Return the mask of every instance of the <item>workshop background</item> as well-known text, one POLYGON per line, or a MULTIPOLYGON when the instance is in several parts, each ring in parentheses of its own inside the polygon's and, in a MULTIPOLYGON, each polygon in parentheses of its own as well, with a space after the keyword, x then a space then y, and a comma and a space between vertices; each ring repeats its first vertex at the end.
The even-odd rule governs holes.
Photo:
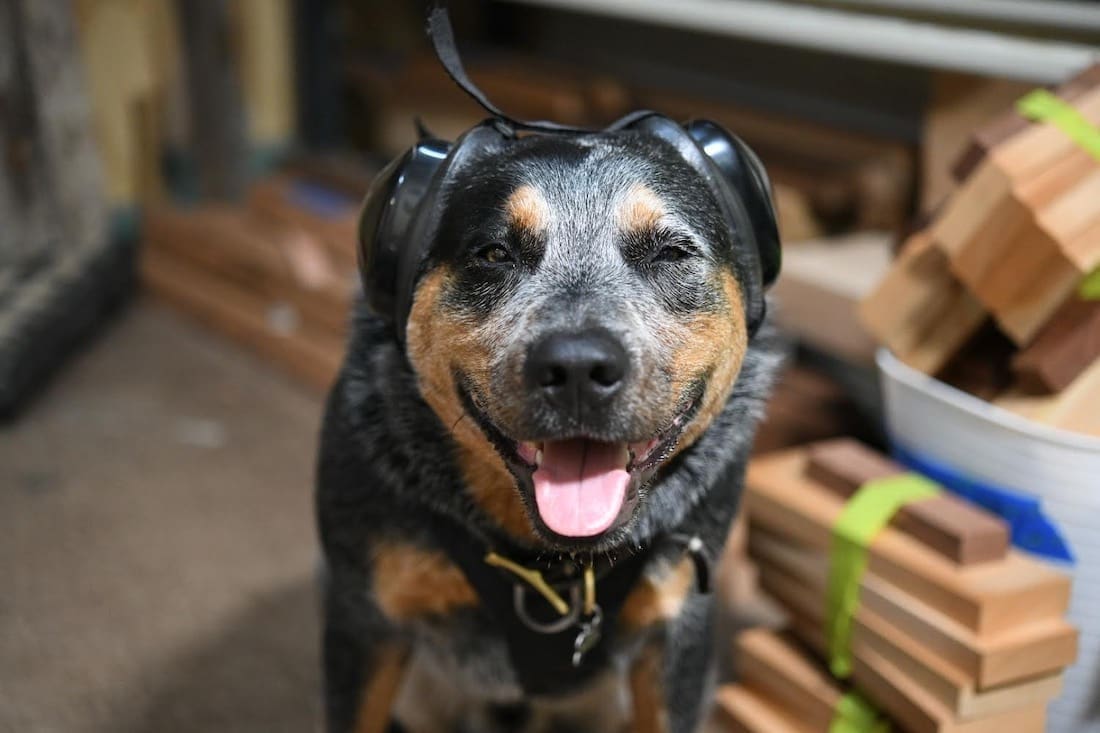
MULTIPOLYGON (((761 155, 772 178, 785 254, 774 311, 791 353, 759 437, 743 511, 719 576, 726 625, 718 645, 729 681, 717 695, 712 731, 770 733, 873 729, 872 718, 915 733, 1100 732, 1100 231, 1100 3, 1043 0, 454 0, 450 9, 469 74, 496 104, 514 116, 598 127, 638 107, 680 118, 710 117, 741 136, 761 155), (860 550, 867 569, 842 565, 833 537, 848 496, 917 469, 939 494, 904 505, 860 550), (848 571, 861 603, 838 609, 834 593, 848 571)), ((424 5, 396 0, 0 0, 0 730, 24 733, 294 732, 320 730, 316 547, 310 497, 322 397, 340 363, 355 292, 357 207, 374 173, 416 139, 414 119, 450 139, 485 116, 443 73, 423 35, 424 5)))

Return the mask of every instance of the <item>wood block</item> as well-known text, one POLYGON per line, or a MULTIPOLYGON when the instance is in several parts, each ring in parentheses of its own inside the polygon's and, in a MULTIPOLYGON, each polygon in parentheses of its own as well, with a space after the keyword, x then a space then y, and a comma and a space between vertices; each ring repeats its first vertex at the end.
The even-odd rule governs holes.
MULTIPOLYGON (((932 609, 915 597, 869 573, 861 581, 861 603, 855 619, 860 621, 869 613, 888 622, 896 630, 897 638, 905 637, 918 643, 964 677, 972 690, 981 690, 1057 672, 1072 663, 1076 655, 1077 631, 1062 619, 1048 619, 1025 624, 993 634, 978 635, 932 609)), ((779 598, 780 602, 791 603, 803 613, 813 612, 813 618, 824 621, 828 566, 825 558, 803 547, 786 543, 774 533, 753 531, 751 555, 762 566, 760 581, 766 590, 776 591, 770 575, 778 570, 798 582, 798 594, 779 598)))
POLYGON ((1067 387, 1100 356, 1100 301, 1085 301, 1074 298, 1063 305, 1031 345, 1016 355, 1012 361, 1012 369, 1023 384, 1024 388, 1047 392, 1057 392, 1067 387))
POLYGON ((1100 402, 1100 359, 1097 359, 1060 393, 1052 396, 1033 396, 1021 390, 1014 389, 995 400, 993 404, 1025 417, 1054 427, 1100 437, 1100 411, 1096 407, 1100 402))
MULTIPOLYGON (((1031 210, 1020 208, 1012 193, 1015 187, 1024 186, 1023 200, 1038 206, 1064 192, 1092 165, 1088 155, 1055 126, 1047 124, 1033 126, 993 150, 951 198, 932 228, 932 236, 954 261, 964 250, 975 247, 985 261, 992 258, 1007 233, 1029 220, 1031 210)), ((1080 110, 1088 119, 1100 118, 1100 90, 1094 90, 1082 98, 1080 110)))
POLYGON ((861 304, 859 310, 860 320, 876 338, 906 364, 927 374, 938 372, 979 328, 986 319, 985 309, 950 272, 948 260, 927 232, 920 232, 911 238, 890 270, 877 287, 861 304))
POLYGON ((827 733, 828 729, 810 727, 786 713, 758 694, 740 685, 723 685, 717 692, 715 698, 715 716, 721 730, 731 733, 827 733))
MULTIPOLYGON (((1013 106, 1005 105, 1006 111, 975 132, 970 144, 959 157, 951 170, 956 181, 963 181, 975 170, 993 148, 1034 124, 1016 112, 1013 106)), ((1054 93, 1063 100, 1074 102, 1093 88, 1100 85, 1100 63, 1087 68, 1057 88, 1054 93)))
MULTIPOLYGON (((903 533, 887 526, 870 545, 868 552, 868 571, 924 601, 929 606, 977 634, 993 634, 1028 622, 1063 617, 1069 604, 1070 578, 1042 563, 1013 551, 1000 562, 960 567, 903 533)), ((832 529, 843 508, 843 500, 804 476, 808 456, 804 450, 794 449, 770 454, 751 461, 746 482, 746 505, 750 521, 819 550, 828 550, 832 542, 832 529)))
POLYGON ((935 72, 931 81, 931 95, 924 117, 921 149, 921 211, 930 211, 940 204, 952 190, 954 181, 951 170, 962 153, 971 149, 975 129, 980 130, 992 118, 1013 106, 1014 101, 1029 91, 1032 87, 1022 82, 949 72, 935 72))
POLYGON ((739 681, 744 687, 777 704, 780 709, 787 711, 812 730, 828 731, 842 694, 837 683, 816 661, 809 659, 799 647, 775 632, 767 629, 754 629, 740 633, 735 640, 735 656, 739 681))
POLYGON ((992 321, 988 321, 943 368, 935 375, 937 379, 983 400, 990 401, 1002 393, 1013 383, 1014 379, 1010 366, 1010 360, 1017 350, 1015 345, 992 321))
MULTIPOLYGON (((899 723, 902 729, 914 733, 1002 733, 1007 730, 1043 733, 1045 720, 1045 703, 1017 707, 973 719, 961 719, 903 671, 860 640, 854 640, 853 673, 852 680, 860 691, 881 710, 899 723)), ((800 638, 824 656, 827 648, 820 618, 813 616, 817 605, 796 602, 790 618, 790 628, 800 638)), ((797 580, 780 572, 769 572, 764 575, 766 589, 780 597, 794 597, 806 594, 797 580)))
MULTIPOLYGON (((1007 526, 998 518, 962 499, 946 492, 942 495, 903 506, 889 525, 913 537, 942 555, 961 565, 968 565, 999 560, 1006 555, 1010 543, 1007 526)), ((854 440, 842 438, 810 445, 806 475, 845 499, 849 498, 867 482, 907 472, 906 468, 854 440)))
POLYGON ((961 720, 985 717, 1007 711, 1051 702, 1062 693, 1064 677, 1061 672, 1034 677, 1004 685, 977 690, 973 681, 952 664, 944 660, 926 647, 922 642, 899 632, 887 622, 868 609, 864 609, 857 620, 854 635, 858 641, 898 668, 950 710, 961 720))
POLYGON ((318 333, 288 332, 272 321, 268 303, 248 292, 216 278, 208 272, 158 249, 147 249, 142 255, 140 267, 143 280, 156 295, 263 356, 311 386, 323 391, 330 386, 343 360, 344 345, 341 339, 318 333))
POLYGON ((801 341, 847 361, 870 366, 874 361, 875 342, 858 321, 859 302, 873 290, 889 269, 893 236, 884 232, 862 232, 852 235, 805 242, 785 248, 782 277, 776 283, 774 292, 780 306, 775 311, 776 322, 783 330, 801 341))

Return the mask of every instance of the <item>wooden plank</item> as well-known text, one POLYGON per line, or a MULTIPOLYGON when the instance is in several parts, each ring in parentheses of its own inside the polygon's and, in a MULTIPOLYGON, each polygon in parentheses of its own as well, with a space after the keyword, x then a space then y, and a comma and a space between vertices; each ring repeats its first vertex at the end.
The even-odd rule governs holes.
POLYGON ((859 307, 859 319, 875 337, 907 365, 929 374, 938 372, 987 319, 982 306, 950 272, 947 258, 927 232, 920 232, 911 238, 888 273, 859 307))
POLYGON ((1075 298, 1063 305, 1031 345, 1012 358, 1012 370, 1021 381, 1024 388, 1038 392, 1057 392, 1067 387, 1100 356, 1100 301, 1086 301, 1075 298))
MULTIPOLYGON (((853 673, 852 680, 860 691, 881 710, 896 720, 904 730, 914 733, 1004 733, 1004 731, 1042 733, 1044 729, 1046 703, 1042 702, 1019 706, 969 719, 962 719, 897 666, 877 653, 860 638, 854 641, 853 673)), ((762 576, 766 590, 787 603, 791 601, 790 628, 800 638, 822 655, 827 652, 821 620, 814 615, 819 604, 796 599, 807 595, 799 580, 782 572, 770 570, 762 576)))
MULTIPOLYGON (((1005 105, 1005 112, 975 132, 970 144, 958 159, 951 170, 956 181, 965 180, 984 159, 990 150, 1034 124, 1022 116, 1011 105, 1005 105)), ((1094 87, 1100 86, 1100 63, 1087 68, 1057 88, 1054 93, 1065 101, 1074 102, 1094 87)))
MULTIPOLYGON (((1063 617, 1069 604, 1070 578, 1042 563, 1015 552, 1008 553, 1003 561, 965 567, 957 566, 905 534, 887 526, 870 545, 868 552, 868 571, 922 599, 928 605, 975 633, 992 634, 1029 622, 1063 617)), ((831 492, 804 477, 807 456, 805 450, 793 449, 757 458, 748 466, 746 504, 750 521, 772 529, 819 550, 828 550, 832 541, 832 531, 844 503, 831 492)))
POLYGON ((972 148, 975 129, 980 130, 994 116, 1012 108, 1014 102, 1033 87, 1021 82, 940 71, 933 74, 931 81, 931 95, 924 117, 921 150, 921 211, 930 211, 939 205, 952 190, 957 179, 952 176, 953 168, 962 153, 972 148))
MULTIPOLYGON (((999 560, 1006 555, 1010 543, 1007 526, 998 518, 964 500, 946 492, 940 496, 909 504, 901 509, 890 522, 890 526, 915 538, 944 556, 961 565, 968 565, 999 560)), ((868 482, 907 472, 906 468, 852 439, 841 438, 810 445, 806 475, 845 499, 849 498, 868 482)))
MULTIPOLYGON (((860 606, 855 619, 861 620, 869 613, 888 622, 898 635, 919 642, 924 648, 964 676, 972 690, 983 690, 1057 672, 1072 663, 1076 657, 1077 631, 1061 618, 1047 619, 1025 624, 993 634, 978 635, 932 609, 916 597, 868 572, 861 581, 860 606)), ((815 552, 785 542, 772 533, 759 532, 754 529, 750 543, 751 555, 762 567, 760 581, 768 589, 769 574, 777 570, 796 578, 799 585, 798 607, 810 606, 815 618, 824 620, 827 576, 827 560, 815 552)))
POLYGON ((340 273, 313 241, 296 239, 293 231, 261 225, 241 209, 225 206, 206 206, 191 210, 153 209, 145 215, 143 233, 146 246, 166 251, 266 299, 287 301, 300 310, 303 318, 341 338, 346 334, 353 300, 353 286, 346 274, 340 273), (307 266, 296 266, 296 261, 305 259, 313 264, 307 266))
POLYGON ((730 733, 827 733, 827 729, 814 728, 806 725, 790 716, 754 692, 739 685, 722 685, 715 694, 715 716, 721 729, 730 733))
POLYGON ((893 236, 884 232, 861 232, 853 235, 803 242, 785 249, 782 276, 775 285, 774 293, 780 305, 775 312, 776 321, 783 330, 815 348, 857 364, 873 365, 876 343, 858 321, 859 302, 873 290, 890 267, 893 236))
POLYGON ((768 629, 754 629, 740 633, 734 641, 738 678, 743 686, 776 704, 781 709, 789 712, 811 730, 828 731, 842 694, 835 680, 818 664, 806 657, 804 653, 789 640, 768 629))
POLYGON ((899 632, 871 610, 864 608, 856 622, 855 637, 907 675, 941 702, 961 720, 979 718, 1038 704, 1048 704, 1059 696, 1063 688, 1064 676, 1060 671, 978 691, 964 673, 932 652, 921 642, 899 632))
POLYGON ((290 333, 274 325, 269 317, 268 304, 249 293, 218 280, 205 271, 159 250, 153 249, 143 252, 141 264, 142 278, 155 294, 213 328, 251 349, 311 386, 323 391, 330 386, 342 363, 344 348, 342 340, 315 334, 290 333))

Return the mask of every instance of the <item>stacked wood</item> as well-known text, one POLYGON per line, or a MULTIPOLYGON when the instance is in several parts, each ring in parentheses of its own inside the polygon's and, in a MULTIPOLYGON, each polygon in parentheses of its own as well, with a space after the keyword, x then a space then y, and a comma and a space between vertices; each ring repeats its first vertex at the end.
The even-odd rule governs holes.
MULTIPOLYGON (((866 570, 860 579, 860 601, 853 618, 851 683, 907 732, 1043 731, 1046 707, 1061 691, 1062 672, 1076 657, 1077 631, 1065 619, 1071 585, 1067 576, 1007 548, 1007 530, 998 519, 945 494, 907 505, 868 545, 866 570)), ((857 445, 836 441, 774 453, 755 460, 749 468, 745 501, 750 524, 749 555, 758 565, 761 586, 782 605, 797 636, 824 656, 827 652, 825 629, 833 529, 854 486, 899 473, 901 468, 857 445)), ((815 702, 805 701, 796 717, 804 721, 815 702)))
POLYGON ((797 641, 786 635, 764 628, 758 628, 743 632, 735 638, 733 654, 737 662, 737 683, 720 686, 715 698, 715 728, 728 733, 829 733, 843 695, 841 687, 797 641))
POLYGON ((146 215, 141 269, 144 281, 155 294, 281 366, 313 387, 326 388, 335 375, 343 356, 348 319, 358 277, 355 259, 356 199, 306 179, 281 176, 255 185, 246 208, 223 205, 207 205, 187 210, 164 208, 152 210, 146 215))
MULTIPOLYGON (((868 330, 903 362, 930 375, 939 376, 991 322, 1012 346, 1002 357, 1011 364, 1018 380, 1008 387, 1003 405, 1063 428, 1100 434, 1100 418, 1087 419, 1086 404, 1100 402, 1100 385, 1090 377, 1090 368, 1100 357, 1100 303, 1083 299, 1078 293, 1085 280, 1100 269, 1100 158, 1053 122, 1029 122, 1013 111, 980 130, 955 169, 963 179, 926 228, 911 236, 891 270, 861 306, 861 317, 868 330), (1041 398, 1042 406, 1019 407, 1041 398)), ((1092 67, 1057 90, 1060 99, 1090 126, 1100 125, 1100 68, 1092 67)), ((969 388, 997 403, 1004 388, 986 389, 976 383, 969 388)))

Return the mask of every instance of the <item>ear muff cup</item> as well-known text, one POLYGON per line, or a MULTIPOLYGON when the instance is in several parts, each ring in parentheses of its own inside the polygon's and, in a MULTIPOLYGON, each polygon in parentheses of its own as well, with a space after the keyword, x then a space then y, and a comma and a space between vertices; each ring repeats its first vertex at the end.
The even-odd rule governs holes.
POLYGON ((659 113, 632 115, 623 120, 620 129, 638 130, 656 136, 672 145, 686 162, 696 170, 708 185, 735 236, 731 258, 742 277, 748 330, 751 336, 763 322, 766 312, 764 290, 778 276, 780 246, 770 192, 770 185, 759 161, 747 146, 715 123, 703 120, 690 123, 686 128, 659 113))
POLYGON ((762 280, 764 287, 772 285, 778 277, 781 267, 781 246, 772 194, 772 186, 763 165, 753 150, 739 138, 712 121, 706 120, 697 120, 686 124, 685 130, 718 169, 726 182, 740 197, 752 224, 760 257, 762 280))
POLYGON ((372 311, 392 319, 396 298, 396 283, 408 233, 432 181, 447 158, 450 145, 444 141, 429 139, 420 142, 404 154, 390 162, 374 179, 363 202, 358 227, 358 250, 360 274, 366 300, 372 311))
POLYGON ((491 119, 463 134, 453 145, 434 139, 422 140, 377 175, 363 203, 359 226, 359 253, 360 273, 368 306, 376 313, 391 321, 399 342, 404 342, 406 325, 417 278, 429 255, 428 249, 438 227, 444 206, 442 196, 453 177, 473 159, 500 146, 505 138, 491 119))

